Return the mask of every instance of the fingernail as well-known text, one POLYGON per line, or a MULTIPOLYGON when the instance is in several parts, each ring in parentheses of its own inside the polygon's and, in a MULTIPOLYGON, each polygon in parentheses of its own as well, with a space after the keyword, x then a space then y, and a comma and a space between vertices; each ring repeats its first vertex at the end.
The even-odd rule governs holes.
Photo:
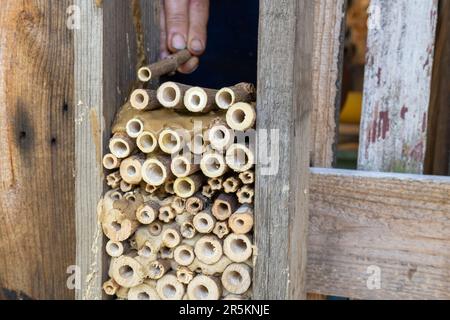
POLYGON ((180 50, 182 50, 186 48, 186 42, 183 36, 177 33, 177 34, 174 35, 172 39, 172 45, 175 49, 180 50))
POLYGON ((190 44, 192 50, 198 52, 204 51, 203 50, 203 45, 201 41, 197 39, 193 39, 190 44))

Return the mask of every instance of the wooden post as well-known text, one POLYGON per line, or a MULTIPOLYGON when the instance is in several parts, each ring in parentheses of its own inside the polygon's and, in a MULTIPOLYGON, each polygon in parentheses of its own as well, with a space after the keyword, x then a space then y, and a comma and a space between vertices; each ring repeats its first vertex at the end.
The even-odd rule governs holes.
POLYGON ((365 76, 363 118, 362 116, 359 156, 359 168, 368 171, 385 171, 403 173, 423 173, 425 152, 429 101, 437 16, 437 0, 402 0, 393 2, 388 0, 372 0, 370 6, 367 61, 365 76))
POLYGON ((106 150, 113 118, 116 111, 130 94, 137 79, 136 71, 146 63, 155 61, 159 46, 157 1, 104 1, 100 7, 96 1, 75 0, 75 4, 81 9, 81 27, 75 31, 75 100, 77 104, 75 116, 76 148, 76 200, 77 264, 81 269, 81 287, 77 292, 77 299, 102 299, 101 287, 106 269, 104 265, 105 259, 102 233, 95 214, 97 203, 104 191, 103 171, 101 165, 102 152, 106 150))
POLYGON ((74 294, 67 286, 68 267, 74 265, 75 247, 73 208, 74 179, 73 170, 74 151, 72 147, 74 140, 73 112, 74 108, 72 87, 73 81, 73 50, 71 32, 66 26, 66 9, 71 5, 71 1, 18 1, 8 0, 1 3, 0 19, 0 149, 0 210, 2 221, 0 225, 0 299, 72 299, 74 294))
POLYGON ((309 143, 310 119, 312 100, 312 63, 314 16, 314 3, 307 0, 286 0, 278 1, 260 0, 259 56, 258 69, 258 131, 275 129, 279 131, 279 141, 270 140, 272 148, 276 143, 279 148, 279 171, 274 175, 264 176, 262 166, 258 165, 256 184, 256 205, 255 238, 257 254, 254 278, 254 299, 305 299, 306 238, 307 234, 308 216, 309 143))

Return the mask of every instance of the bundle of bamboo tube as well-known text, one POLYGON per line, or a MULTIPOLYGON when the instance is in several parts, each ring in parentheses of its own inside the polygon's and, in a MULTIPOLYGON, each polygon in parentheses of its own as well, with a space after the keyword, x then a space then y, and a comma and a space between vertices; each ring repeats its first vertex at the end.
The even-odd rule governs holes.
POLYGON ((147 300, 196 300, 251 299, 251 291, 254 247, 252 243, 254 187, 254 143, 249 135, 256 122, 254 85, 242 84, 220 90, 207 89, 168 82, 161 85, 157 91, 140 89, 133 92, 128 103, 123 106, 116 118, 109 146, 109 153, 104 156, 103 165, 107 171, 106 182, 111 189, 105 194, 98 207, 98 217, 107 240, 106 251, 111 258, 108 280, 102 285, 105 293, 118 299, 147 300))

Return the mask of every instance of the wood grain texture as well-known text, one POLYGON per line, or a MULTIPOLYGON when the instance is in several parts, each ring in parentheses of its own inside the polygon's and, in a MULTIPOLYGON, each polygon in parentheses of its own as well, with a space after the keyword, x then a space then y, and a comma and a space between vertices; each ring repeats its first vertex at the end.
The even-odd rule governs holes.
POLYGON ((0 232, 0 299, 73 299, 73 292, 66 287, 67 268, 75 263, 75 243, 73 210, 74 204, 74 185, 73 168, 74 164, 73 81, 73 49, 71 32, 66 27, 66 8, 70 5, 70 1, 31 0, 27 1, 4 0, 0 15, 0 149, 0 232))
POLYGON ((307 276, 308 274, 308 291, 319 293, 363 299, 450 299, 450 177, 440 177, 378 173, 324 169, 311 169, 310 194, 310 219, 307 276), (381 290, 369 290, 366 283, 369 278, 368 268, 372 266, 379 267, 381 272, 381 290))
POLYGON ((363 109, 361 128, 359 159, 359 168, 363 170, 407 173, 423 173, 423 167, 425 152, 429 100, 437 15, 437 0, 402 0, 393 2, 388 0, 372 0, 370 6, 371 18, 369 22, 368 47, 365 77, 363 109))
POLYGON ((290 0, 275 1, 261 0, 260 5, 259 55, 258 68, 258 130, 266 130, 275 129, 279 130, 279 141, 269 141, 270 145, 279 144, 279 169, 276 175, 264 176, 260 165, 257 171, 255 212, 258 212, 255 227, 255 241, 257 249, 257 256, 254 277, 254 299, 305 299, 306 236, 308 216, 309 145, 310 117, 312 101, 312 58, 313 46, 314 2, 303 0, 298 1, 290 0))
POLYGON ((311 117, 312 124, 311 133, 311 165, 319 167, 331 167, 335 160, 335 147, 337 140, 337 122, 339 114, 341 99, 341 90, 345 25, 345 20, 346 0, 326 0, 324 1, 315 1, 315 17, 313 67, 313 109, 311 117))
POLYGON ((432 86, 430 105, 427 150, 425 166, 425 171, 427 174, 444 175, 450 175, 450 0, 440 1, 439 18, 435 54, 435 63, 433 69, 432 86))
POLYGON ((159 46, 155 45, 159 39, 157 35, 159 31, 155 26, 155 15, 147 14, 150 20, 141 20, 138 16, 142 9, 155 11, 156 2, 147 2, 141 6, 136 1, 106 1, 99 8, 93 1, 77 0, 76 4, 82 9, 81 29, 75 31, 75 98, 78 103, 76 115, 76 209, 77 239, 77 264, 81 267, 82 279, 82 288, 77 291, 77 299, 102 299, 101 285, 107 267, 103 247, 103 237, 96 218, 96 206, 104 190, 103 173, 101 162, 102 154, 107 147, 107 142, 110 136, 110 129, 116 112, 129 96, 131 90, 137 86, 136 72, 146 59, 153 59, 159 46), (141 56, 147 49, 154 53, 148 58, 141 56))

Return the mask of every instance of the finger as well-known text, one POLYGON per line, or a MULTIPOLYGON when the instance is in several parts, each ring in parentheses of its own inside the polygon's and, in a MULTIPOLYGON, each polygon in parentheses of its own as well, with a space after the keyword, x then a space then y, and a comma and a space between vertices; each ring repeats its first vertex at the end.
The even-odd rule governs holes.
POLYGON ((165 13, 167 37, 167 46, 171 52, 175 52, 186 48, 188 35, 189 21, 188 10, 189 0, 165 0, 165 13))
POLYGON ((169 52, 167 46, 167 39, 166 24, 165 17, 164 0, 161 0, 160 13, 160 58, 161 60, 166 58, 169 54, 169 52))
POLYGON ((189 8, 189 23, 188 44, 188 48, 193 55, 201 55, 204 51, 206 47, 207 35, 207 27, 209 16, 209 0, 191 0, 189 8))
POLYGON ((178 68, 178 72, 185 74, 189 74, 193 72, 198 68, 199 64, 199 58, 197 57, 192 57, 190 60, 178 68))

